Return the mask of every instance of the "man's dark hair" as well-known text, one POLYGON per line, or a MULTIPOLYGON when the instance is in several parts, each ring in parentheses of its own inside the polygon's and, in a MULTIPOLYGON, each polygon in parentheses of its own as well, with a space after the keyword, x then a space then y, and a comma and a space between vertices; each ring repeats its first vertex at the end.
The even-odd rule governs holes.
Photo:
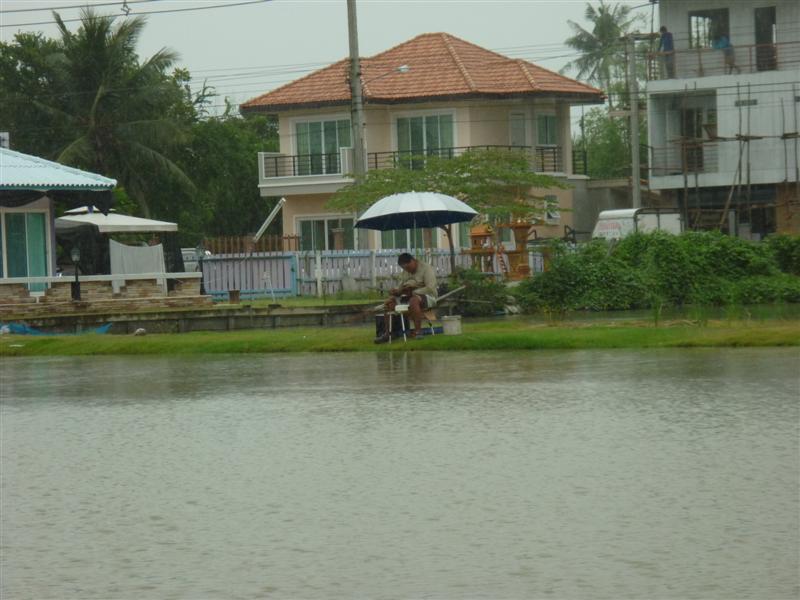
POLYGON ((416 259, 410 254, 408 253, 401 253, 398 258, 398 264, 399 266, 403 266, 409 264, 416 259))
POLYGON ((667 30, 666 26, 661 26, 659 31, 663 33, 666 32, 667 32, 667 30))

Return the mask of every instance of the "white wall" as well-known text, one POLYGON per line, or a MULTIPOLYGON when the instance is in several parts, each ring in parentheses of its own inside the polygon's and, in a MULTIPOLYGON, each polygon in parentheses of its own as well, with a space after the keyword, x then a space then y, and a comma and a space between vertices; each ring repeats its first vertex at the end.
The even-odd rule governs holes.
POLYGON ((689 45, 689 23, 688 12, 696 10, 707 10, 727 8, 729 12, 729 25, 732 45, 738 46, 755 44, 754 8, 776 6, 777 38, 778 43, 793 42, 800 41, 800 3, 796 0, 660 0, 659 7, 660 24, 665 26, 673 33, 676 50, 688 49, 689 45))
MULTIPOLYGON (((663 111, 671 96, 680 97, 684 91, 715 91, 717 108, 717 135, 722 138, 734 138, 739 132, 739 114, 742 120, 741 133, 747 136, 749 111, 749 135, 766 136, 762 139, 750 142, 750 175, 752 184, 768 184, 796 180, 795 166, 800 158, 797 154, 795 141, 777 139, 781 134, 799 130, 800 122, 800 105, 795 98, 800 94, 799 71, 769 71, 739 76, 735 79, 739 84, 738 93, 729 76, 707 77, 688 80, 672 80, 653 82, 648 86, 650 125, 650 146, 663 147, 674 134, 668 123, 669 114, 663 111), (737 99, 747 100, 749 83, 750 98, 758 103, 752 107, 736 107, 737 99)), ((739 153, 739 143, 735 141, 718 141, 718 172, 699 174, 699 185, 704 186, 731 186, 736 173, 739 153)), ((683 176, 659 176, 655 173, 650 182, 653 189, 683 188, 683 176)), ((690 186, 694 186, 694 178, 691 174, 690 186)), ((746 146, 743 161, 747 164, 746 146)))
MULTIPOLYGON (((565 163, 571 165, 571 132, 569 103, 546 97, 534 99, 492 100, 488 99, 390 105, 368 105, 365 109, 366 152, 391 152, 397 149, 395 120, 400 116, 442 112, 452 112, 454 119, 454 145, 458 147, 492 145, 508 145, 510 141, 509 115, 513 112, 523 112, 526 116, 526 135, 529 146, 537 146, 536 117, 538 113, 555 114, 559 119, 558 144, 563 147, 565 163)), ((286 111, 279 113, 280 153, 287 155, 297 154, 294 122, 312 119, 339 119, 350 118, 348 106, 286 111)))

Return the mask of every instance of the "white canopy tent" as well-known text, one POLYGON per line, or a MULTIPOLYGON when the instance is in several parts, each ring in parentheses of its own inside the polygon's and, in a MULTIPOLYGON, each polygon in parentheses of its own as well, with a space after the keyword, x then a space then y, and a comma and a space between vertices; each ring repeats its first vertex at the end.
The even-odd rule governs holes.
POLYGON ((55 219, 56 231, 67 231, 81 226, 92 225, 96 227, 100 233, 134 233, 157 232, 175 232, 178 228, 176 223, 142 218, 118 214, 113 209, 106 215, 93 207, 83 207, 64 212, 64 216, 55 219))

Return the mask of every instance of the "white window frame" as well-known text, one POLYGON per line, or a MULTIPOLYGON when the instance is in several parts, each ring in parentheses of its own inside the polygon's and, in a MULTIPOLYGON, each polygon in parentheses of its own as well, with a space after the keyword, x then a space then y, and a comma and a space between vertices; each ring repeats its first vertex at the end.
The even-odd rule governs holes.
POLYGON ((327 213, 325 214, 311 214, 295 215, 294 220, 295 232, 298 237, 301 237, 301 222, 306 221, 313 221, 324 220, 325 224, 325 247, 323 251, 329 251, 333 249, 328 248, 328 235, 329 229, 328 222, 334 220, 349 219, 353 219, 353 238, 354 250, 359 250, 359 230, 355 228, 356 216, 352 214, 333 214, 327 213))
POLYGON ((544 197, 547 202, 549 200, 557 202, 557 206, 554 208, 545 210, 545 220, 546 224, 551 225, 556 225, 560 224, 560 205, 558 196, 553 194, 549 194, 544 197))
POLYGON ((390 115, 391 129, 391 143, 392 151, 399 152, 397 133, 397 119, 404 118, 435 116, 448 115, 452 117, 453 123, 453 147, 459 147, 458 136, 457 117, 457 109, 453 108, 445 108, 441 109, 409 110, 393 112, 390 115))
MULTIPOLYGON (((300 156, 300 150, 297 144, 297 127, 298 123, 323 123, 326 121, 341 121, 346 120, 350 121, 350 146, 342 146, 339 148, 340 154, 340 162, 341 164, 341 148, 353 148, 353 123, 350 113, 335 113, 328 115, 311 115, 294 117, 287 119, 289 124, 289 138, 291 142, 290 146, 291 150, 289 156, 300 156)), ((327 177, 345 173, 327 173, 323 162, 323 173, 308 173, 300 177, 327 177)), ((344 165, 340 164, 340 169, 344 171, 344 165)), ((323 127, 323 135, 326 128, 323 127)), ((323 138, 323 146, 326 144, 323 138)))
POLYGON ((513 129, 512 125, 513 121, 512 117, 519 115, 522 116, 522 120, 524 128, 524 146, 528 147, 532 146, 530 138, 531 130, 529 112, 524 109, 519 109, 515 110, 510 110, 508 114, 508 136, 509 146, 512 146, 513 140, 513 129))
MULTIPOLYGON (((1 279, 5 279, 9 278, 8 271, 8 259, 6 225, 6 214, 17 214, 40 213, 44 214, 45 226, 46 256, 46 277, 52 277, 52 263, 53 251, 52 247, 51 210, 49 207, 37 206, 31 206, 38 204, 43 201, 35 201, 32 205, 28 205, 21 207, 0 207, 0 241, 2 244, 2 269, 3 274, 1 279)), ((30 295, 42 295, 45 293, 32 291, 30 295)), ((26 253, 27 251, 27 224, 26 226, 26 253)), ((49 202, 47 199, 43 202, 49 202)))
POLYGON ((534 146, 539 147, 557 147, 559 144, 559 121, 558 116, 555 110, 545 110, 543 111, 537 111, 535 118, 535 142, 534 146), (539 117, 552 117, 555 121, 555 143, 539 143, 539 117))
POLYGON ((291 142, 291 155, 299 155, 297 140, 296 124, 300 123, 306 123, 330 121, 347 120, 351 121, 351 144, 352 142, 352 122, 350 113, 330 113, 332 114, 313 115, 309 115, 292 117, 288 119, 289 125, 289 131, 291 142))

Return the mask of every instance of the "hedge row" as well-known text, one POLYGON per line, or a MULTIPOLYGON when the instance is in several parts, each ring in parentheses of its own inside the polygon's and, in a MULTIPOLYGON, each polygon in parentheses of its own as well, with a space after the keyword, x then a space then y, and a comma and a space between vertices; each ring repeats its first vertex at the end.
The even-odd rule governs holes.
POLYGON ((660 232, 635 234, 615 243, 597 240, 573 248, 560 243, 553 246, 553 257, 548 271, 522 283, 515 292, 522 308, 527 312, 577 310, 616 310, 684 305, 688 304, 717 305, 800 302, 800 236, 772 236, 761 242, 751 242, 713 232, 688 232, 678 236, 660 232))

